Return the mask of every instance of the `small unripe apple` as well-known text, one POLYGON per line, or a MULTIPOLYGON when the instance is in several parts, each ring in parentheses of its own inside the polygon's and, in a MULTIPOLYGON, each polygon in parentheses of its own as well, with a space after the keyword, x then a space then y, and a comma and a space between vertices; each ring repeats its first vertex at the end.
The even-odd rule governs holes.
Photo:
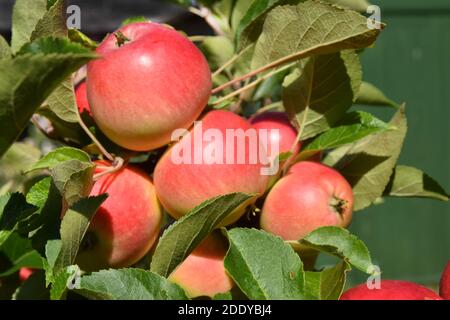
POLYGON ((20 282, 25 282, 35 271, 36 270, 29 268, 25 267, 21 267, 19 271, 19 278, 20 282))
POLYGON ((323 226, 332 226, 347 227, 351 221, 353 206, 353 197, 352 188, 342 175, 335 170, 319 163, 305 161, 294 165, 286 176, 279 180, 270 191, 265 201, 262 211, 260 223, 262 229, 279 236, 285 240, 297 241, 316 229, 323 226))
POLYGON ((76 102, 80 115, 84 112, 86 112, 91 115, 91 112, 88 100, 87 93, 87 88, 86 81, 81 81, 75 88, 75 94, 76 102))
POLYGON ((442 276, 440 282, 440 296, 445 299, 448 300, 450 300, 450 261, 449 261, 446 266, 442 274, 442 276))
POLYGON ((411 282, 395 280, 381 280, 380 288, 369 289, 366 283, 361 284, 344 292, 340 299, 341 300, 443 300, 436 293, 429 289, 420 285, 411 282))
POLYGON ((226 242, 220 234, 213 233, 204 240, 199 245, 175 270, 169 277, 169 280, 181 286, 189 297, 192 298, 203 296, 207 296, 212 297, 220 293, 225 293, 229 291, 233 288, 234 283, 227 273, 224 266, 224 260, 227 250, 227 246, 226 242))
POLYGON ((189 128, 207 104, 211 93, 211 74, 207 61, 201 52, 189 39, 170 27, 155 23, 133 23, 123 27, 107 37, 98 47, 97 53, 102 57, 89 63, 87 73, 87 89, 89 102, 93 116, 98 126, 109 139, 122 147, 137 151, 153 150, 169 143, 172 132, 179 128, 189 128))
MULTIPOLYGON (((250 203, 256 201, 257 196, 264 193, 269 176, 262 174, 263 163, 257 154, 260 147, 256 132, 246 120, 231 112, 218 110, 207 113, 201 120, 201 133, 198 125, 165 153, 156 166, 154 173, 155 188, 159 199, 164 208, 175 218, 179 218, 205 201, 217 196, 238 192, 257 194, 249 202, 237 209, 222 222, 221 226, 230 224, 238 220, 243 214, 250 203), (207 139, 208 132, 220 135, 217 139, 207 139), (254 139, 248 139, 243 135, 247 132, 254 132, 254 139), (227 139, 227 132, 231 133, 233 139, 227 139), (235 133, 244 139, 233 138, 235 133), (250 161, 254 155, 257 161, 250 161), (251 148, 256 144, 256 148, 251 148)), ((265 149, 260 151, 265 155, 265 149)))
POLYGON ((268 156, 273 157, 279 154, 291 151, 295 156, 299 151, 301 146, 300 142, 296 143, 298 133, 295 127, 291 123, 287 114, 283 112, 268 111, 257 115, 253 117, 249 120, 253 127, 259 130, 263 129, 270 130, 270 135, 268 136, 267 147, 268 156), (279 150, 277 154, 273 154, 274 149, 279 150))
MULTIPOLYGON (((77 262, 84 271, 94 271, 109 267, 127 267, 132 265, 142 258, 150 249, 159 235, 162 214, 151 179, 141 170, 131 166, 127 166, 114 173, 108 174, 102 177, 95 183, 91 192, 92 196, 108 193, 109 197, 104 201, 92 220, 87 233, 81 246, 77 262)), ((109 163, 101 161, 97 163, 96 173, 102 172, 109 163)))

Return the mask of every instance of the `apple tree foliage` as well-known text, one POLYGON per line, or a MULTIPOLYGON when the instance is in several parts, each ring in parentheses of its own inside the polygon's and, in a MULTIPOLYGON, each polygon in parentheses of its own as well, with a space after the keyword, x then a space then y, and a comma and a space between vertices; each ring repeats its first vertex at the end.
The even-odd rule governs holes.
MULTIPOLYGON (((94 171, 93 161, 101 152, 83 130, 75 102, 72 74, 96 56, 94 50, 97 44, 78 30, 66 30, 64 0, 16 0, 13 12, 11 43, 0 37, 0 299, 64 299, 79 295, 93 299, 187 299, 183 289, 167 280, 168 276, 223 219, 253 195, 239 193, 219 196, 204 203, 164 231, 154 251, 132 268, 104 270, 89 274, 82 273, 73 263, 91 219, 107 195, 89 197, 94 171), (18 282, 17 272, 22 266, 38 270, 22 284, 18 282)), ((377 203, 384 197, 424 197, 447 201, 449 196, 436 181, 418 169, 397 163, 407 131, 406 107, 391 100, 372 84, 363 81, 359 57, 374 44, 385 27, 382 23, 379 29, 369 29, 364 14, 368 4, 365 0, 290 1, 274 0, 209 0, 193 2, 178 0, 179 4, 202 16, 218 34, 211 36, 196 36, 195 40, 207 58, 213 71, 214 91, 208 107, 212 109, 226 108, 248 116, 259 110, 285 110, 299 129, 299 139, 306 142, 297 162, 324 151, 324 162, 340 171, 352 185, 355 197, 355 210, 359 211, 377 203), (392 120, 385 122, 358 108, 362 104, 392 109, 392 120)), ((353 267, 370 275, 375 272, 368 249, 363 242, 346 230, 335 227, 322 227, 296 242, 286 242, 266 232, 240 226, 222 229, 229 242, 229 249, 225 258, 225 267, 243 295, 250 299, 338 299, 344 288, 347 274, 353 267), (305 259, 296 252, 297 247, 334 256, 339 260, 336 265, 319 270, 308 267, 305 259)), ((92 121, 86 120, 89 129, 111 153, 141 164, 158 155, 152 153, 131 153, 118 147, 104 137, 92 121)), ((232 293, 224 293, 216 298, 231 298, 232 293)))

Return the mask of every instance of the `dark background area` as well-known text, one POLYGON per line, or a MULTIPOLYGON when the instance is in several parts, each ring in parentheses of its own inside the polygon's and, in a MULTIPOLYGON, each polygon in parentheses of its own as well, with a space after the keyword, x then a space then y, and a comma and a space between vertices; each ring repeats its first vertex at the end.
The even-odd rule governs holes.
MULTIPOLYGON (((388 24, 375 47, 367 50, 362 56, 365 80, 374 83, 395 101, 407 103, 407 113, 409 121, 409 131, 399 163, 418 167, 437 179, 446 189, 450 191, 450 127, 448 123, 450 118, 450 0, 372 0, 371 2, 380 6, 382 11, 382 20, 388 24)), ((411 280, 431 285, 437 284, 444 265, 450 257, 450 203, 418 199, 386 199, 386 203, 355 214, 351 230, 365 241, 376 263, 380 265, 384 278, 411 280)), ((209 27, 200 19, 165 1, 145 0, 73 0, 68 3, 80 5, 82 12, 82 31, 99 41, 106 33, 116 29, 125 18, 144 15, 153 21, 169 23, 191 35, 210 33, 209 27)), ((14 0, 0 0, 0 33, 9 37, 11 9, 14 0)), ((393 112, 384 108, 370 108, 371 111, 386 120, 393 112)), ((350 282, 365 282, 365 274, 351 273, 350 282)))

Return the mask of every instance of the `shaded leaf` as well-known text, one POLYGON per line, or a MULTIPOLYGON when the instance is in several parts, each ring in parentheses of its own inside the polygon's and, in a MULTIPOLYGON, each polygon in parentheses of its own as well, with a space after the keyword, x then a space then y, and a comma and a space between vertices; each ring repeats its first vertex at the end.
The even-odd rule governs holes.
POLYGON ((396 130, 391 130, 367 137, 353 144, 347 145, 334 150, 327 155, 323 162, 330 166, 334 166, 348 181, 353 186, 354 200, 354 210, 361 210, 373 204, 377 199, 381 197, 388 183, 401 151, 407 130, 407 120, 405 114, 405 109, 403 105, 395 115, 389 125, 398 129, 396 130))
POLYGON ((315 272, 310 272, 312 271, 305 272, 306 291, 312 295, 319 300, 338 300, 340 297, 344 289, 346 281, 346 275, 351 269, 350 265, 346 261, 342 261, 333 267, 328 267, 321 271, 315 272))
POLYGON ((445 201, 449 201, 449 195, 435 180, 417 168, 400 165, 395 168, 394 173, 391 178, 391 180, 384 193, 385 195, 397 197, 409 197, 430 198, 445 201))
POLYGON ((16 0, 13 8, 12 21, 12 27, 11 48, 14 53, 18 51, 23 45, 31 40, 31 36, 37 24, 47 11, 47 0, 35 0, 31 1, 27 0, 16 0))
POLYGON ((397 108, 400 106, 388 98, 384 94, 381 90, 377 88, 372 84, 362 81, 357 97, 356 102, 358 104, 368 105, 383 106, 391 106, 397 108))
POLYGON ((86 35, 77 29, 69 29, 68 32, 68 36, 71 41, 79 44, 86 48, 93 50, 94 50, 98 47, 98 43, 91 39, 86 35))
POLYGON ((283 99, 283 103, 290 117, 295 119, 295 122, 299 130, 301 140, 313 137, 323 132, 337 123, 341 120, 345 113, 352 105, 360 86, 361 82, 362 73, 358 55, 352 51, 343 51, 345 52, 318 56, 309 59, 301 70, 297 69, 287 76, 284 82, 283 99))
POLYGON ((253 199, 252 195, 240 193, 235 193, 214 198, 203 203, 181 218, 167 229, 159 241, 152 259, 150 270, 167 278, 172 272, 200 243, 213 230, 231 213, 236 209, 247 204, 253 199))
POLYGON ((0 60, 2 59, 11 57, 11 49, 8 43, 3 36, 0 35, 0 60))
POLYGON ((30 168, 30 170, 49 169, 53 169, 58 165, 67 161, 73 160, 77 160, 81 162, 91 163, 90 156, 85 152, 79 149, 68 147, 62 147, 48 153, 30 168))

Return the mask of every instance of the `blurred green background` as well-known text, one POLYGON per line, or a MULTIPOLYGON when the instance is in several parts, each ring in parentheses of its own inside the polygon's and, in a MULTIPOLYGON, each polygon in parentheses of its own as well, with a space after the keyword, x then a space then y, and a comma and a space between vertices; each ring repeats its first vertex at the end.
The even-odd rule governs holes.
MULTIPOLYGON (((376 85, 395 101, 407 103, 407 114, 409 121, 409 131, 399 163, 418 167, 434 177, 446 190, 450 190, 450 4, 449 0, 430 0, 426 1, 412 0, 374 0, 370 2, 381 7, 382 20, 388 25, 381 35, 374 48, 366 50, 362 57, 364 69, 364 79, 376 85)), ((437 284, 444 266, 450 258, 450 204, 431 200, 390 198, 383 204, 357 213, 350 229, 365 241, 370 250, 376 264, 381 267, 383 279, 401 279, 415 281, 430 285, 437 284)), ((363 273, 353 272, 350 276, 351 282, 363 282, 367 278, 363 273)), ((393 111, 371 109, 381 117, 388 118, 393 111)))

